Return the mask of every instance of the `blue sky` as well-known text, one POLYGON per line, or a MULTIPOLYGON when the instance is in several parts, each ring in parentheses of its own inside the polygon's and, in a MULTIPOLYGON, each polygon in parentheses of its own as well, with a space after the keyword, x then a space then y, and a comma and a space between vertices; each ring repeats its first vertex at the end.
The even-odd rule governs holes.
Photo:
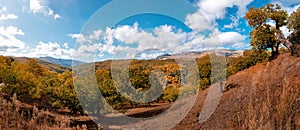
MULTIPOLYGON (((248 35, 251 29, 243 18, 245 14, 250 7, 260 7, 268 3, 278 3, 290 13, 298 7, 300 3, 295 0, 277 0, 272 1, 250 0, 199 0, 195 1, 191 0, 114 0, 15 0, 2 0, 0 3, 0 55, 5 55, 35 57, 49 56, 59 58, 64 58, 69 59, 74 58, 87 61, 117 58, 136 58, 137 55, 143 58, 149 58, 154 57, 163 53, 179 53, 189 51, 201 51, 211 49, 233 49, 238 50, 249 49, 249 40, 248 35)), ((282 28, 287 36, 289 33, 287 29, 282 28)))

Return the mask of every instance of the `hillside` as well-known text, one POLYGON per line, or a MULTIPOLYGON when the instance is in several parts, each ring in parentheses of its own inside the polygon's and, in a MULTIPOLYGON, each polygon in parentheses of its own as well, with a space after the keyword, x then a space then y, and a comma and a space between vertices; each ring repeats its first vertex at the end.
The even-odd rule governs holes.
POLYGON ((53 64, 57 64, 62 66, 71 68, 73 64, 75 67, 76 65, 85 64, 84 62, 75 60, 67 59, 59 59, 51 57, 41 57, 37 59, 45 61, 52 63, 53 64))
POLYGON ((283 54, 270 62, 261 64, 255 66, 230 76, 226 83, 226 87, 219 104, 213 115, 205 122, 201 124, 198 123, 198 113, 200 113, 205 101, 209 89, 202 91, 192 109, 182 122, 172 129, 276 129, 300 129, 300 101, 299 103, 300 94, 299 90, 300 84, 300 58, 293 57, 288 54, 283 54))
POLYGON ((223 55, 221 56, 225 55, 227 57, 236 57, 241 56, 243 55, 243 51, 241 50, 232 50, 220 49, 216 49, 218 50, 213 50, 198 52, 188 52, 173 54, 174 55, 166 54, 156 57, 158 58, 155 59, 162 60, 177 59, 189 57, 190 58, 200 58, 204 56, 209 54, 214 53, 217 55, 223 55))
MULTIPOLYGON (((59 64, 57 64, 43 60, 41 60, 37 58, 34 59, 37 60, 39 64, 40 65, 50 70, 58 73, 62 73, 68 70, 70 71, 71 69, 68 67, 63 66, 59 64)), ((17 61, 18 62, 22 62, 24 63, 29 59, 31 58, 23 57, 10 57, 13 59, 17 61)))

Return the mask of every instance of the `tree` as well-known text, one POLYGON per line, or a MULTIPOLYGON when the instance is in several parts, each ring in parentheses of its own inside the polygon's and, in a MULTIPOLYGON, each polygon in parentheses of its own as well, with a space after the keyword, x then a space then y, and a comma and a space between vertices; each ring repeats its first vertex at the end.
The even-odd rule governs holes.
POLYGON ((291 43, 296 44, 300 44, 300 6, 296 11, 291 14, 288 20, 288 25, 287 23, 288 30, 289 28, 292 32, 293 31, 289 37, 288 35, 288 39, 291 43))
POLYGON ((13 59, 2 56, 0 56, 0 84, 6 81, 6 84, 9 82, 7 81, 9 77, 9 76, 11 73, 11 67, 10 67, 13 61, 13 59))
POLYGON ((245 18, 248 22, 250 26, 250 27, 255 28, 264 24, 265 24, 267 19, 269 18, 267 18, 267 14, 261 7, 260 9, 256 8, 250 8, 250 9, 246 14, 245 18))
POLYGON ((275 35, 275 29, 270 26, 271 25, 266 24, 261 26, 256 27, 252 32, 251 30, 250 37, 251 39, 250 44, 253 48, 253 50, 257 50, 258 52, 262 52, 263 50, 267 50, 269 47, 272 51, 272 55, 274 55, 278 53, 278 49, 279 45, 275 35))
POLYGON ((243 56, 235 57, 231 57, 230 60, 229 65, 227 67, 227 75, 228 77, 232 75, 233 74, 248 68, 252 66, 254 66, 260 63, 261 63, 265 62, 269 60, 269 56, 267 52, 259 52, 255 50, 245 50, 243 54, 243 56))
POLYGON ((251 42, 251 46, 253 46, 253 49, 262 52, 260 51, 266 50, 270 48, 272 52, 272 57, 276 56, 278 54, 279 50, 280 40, 275 36, 276 30, 280 30, 280 27, 286 25, 286 22, 288 15, 286 11, 281 9, 280 5, 276 4, 276 5, 271 4, 267 4, 265 7, 257 8, 251 8, 247 14, 246 14, 245 18, 248 22, 250 26, 255 29, 250 33, 251 42), (267 21, 274 21, 275 23, 275 27, 272 27, 269 23, 268 25, 267 21))
POLYGON ((272 52, 272 57, 276 56, 279 52, 279 47, 281 43, 287 48, 289 49, 293 56, 300 56, 300 47, 298 47, 297 43, 299 43, 299 21, 299 9, 295 12, 289 17, 288 16, 287 11, 283 10, 280 5, 267 4, 266 6, 259 8, 251 8, 247 13, 245 17, 245 18, 248 22, 250 26, 250 27, 254 28, 252 32, 250 33, 251 43, 251 47, 252 45, 254 50, 260 50, 258 51, 266 50, 270 48, 272 52), (280 28, 286 25, 287 25, 289 29, 295 31, 289 36, 287 40, 280 29, 280 28), (271 26, 271 25, 267 23, 272 20, 275 24, 275 26, 271 26))

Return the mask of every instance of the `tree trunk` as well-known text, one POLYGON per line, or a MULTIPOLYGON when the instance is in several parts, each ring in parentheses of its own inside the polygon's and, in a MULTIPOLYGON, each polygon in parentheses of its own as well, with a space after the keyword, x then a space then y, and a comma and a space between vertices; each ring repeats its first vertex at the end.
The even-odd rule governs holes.
POLYGON ((277 43, 276 45, 275 52, 276 50, 276 55, 280 54, 279 53, 279 49, 280 43, 277 43))
POLYGON ((272 59, 275 58, 276 54, 274 48, 275 47, 271 47, 271 53, 272 59))
POLYGON ((300 45, 293 44, 285 38, 281 31, 282 30, 276 30, 276 33, 275 34, 278 40, 287 48, 288 48, 291 53, 292 56, 299 57, 300 55, 300 45))

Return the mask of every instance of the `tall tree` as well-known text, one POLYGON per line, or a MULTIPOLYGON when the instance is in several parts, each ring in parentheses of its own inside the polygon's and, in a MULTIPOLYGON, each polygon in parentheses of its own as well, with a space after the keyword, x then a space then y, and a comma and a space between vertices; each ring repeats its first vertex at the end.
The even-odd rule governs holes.
POLYGON ((281 43, 290 50, 293 56, 300 56, 300 49, 297 49, 297 45, 296 44, 289 41, 295 39, 299 38, 299 32, 295 30, 289 38, 289 40, 285 38, 280 28, 286 25, 287 25, 287 20, 291 29, 297 30, 295 25, 293 25, 298 23, 299 26, 299 22, 291 22, 294 21, 299 21, 299 12, 298 15, 294 11, 294 13, 289 19, 287 12, 281 8, 281 6, 277 4, 275 5, 271 4, 267 4, 266 6, 259 8, 251 8, 247 13, 245 17, 251 27, 255 29, 250 33, 251 42, 251 46, 253 46, 253 49, 258 50, 265 50, 270 48, 272 51, 272 55, 273 57, 277 55, 279 51, 279 47, 281 43), (275 23, 275 27, 273 27, 267 22, 273 22, 275 23))
POLYGON ((288 25, 287 23, 288 30, 289 28, 291 32, 292 31, 291 35, 288 38, 289 41, 294 44, 300 44, 300 6, 297 10, 292 13, 288 20, 288 25))

